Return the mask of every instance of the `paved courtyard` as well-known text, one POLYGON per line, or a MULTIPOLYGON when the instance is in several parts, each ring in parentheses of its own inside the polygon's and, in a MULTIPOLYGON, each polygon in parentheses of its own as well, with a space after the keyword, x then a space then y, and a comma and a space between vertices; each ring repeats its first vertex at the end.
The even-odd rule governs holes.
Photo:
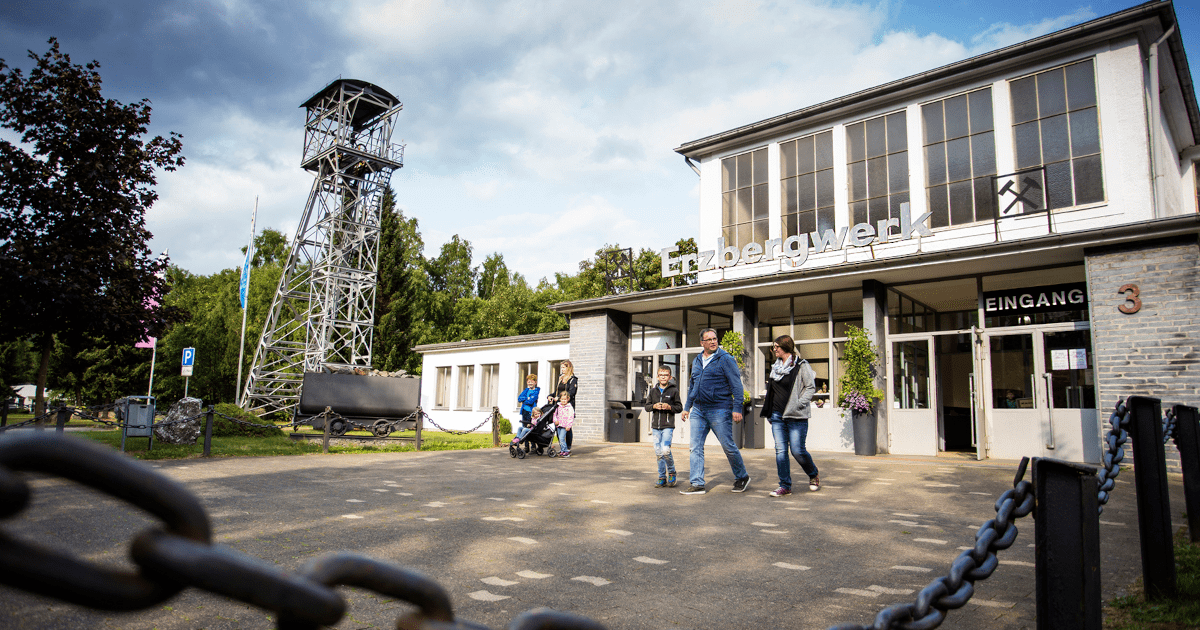
MULTIPOLYGON (((502 629, 520 612, 541 606, 584 614, 614 629, 693 628, 824 628, 842 622, 868 623, 883 606, 913 600, 917 591, 945 572, 982 523, 994 516, 994 501, 1011 484, 1016 462, 983 462, 954 458, 865 457, 816 453, 824 488, 777 499, 766 496, 776 485, 773 451, 744 451, 753 482, 746 494, 731 494, 732 476, 719 447, 707 449, 708 495, 688 496, 652 487, 656 476, 652 450, 645 444, 578 445, 570 460, 512 459, 502 450, 170 461, 150 464, 160 472, 185 484, 202 499, 212 518, 215 541, 291 570, 324 551, 353 550, 425 572, 449 590, 458 617, 502 629)), ((2 526, 11 534, 66 548, 94 561, 127 566, 127 538, 152 522, 141 512, 62 479, 35 477, 34 507, 2 526)), ((267 612, 191 589, 155 609, 136 613, 96 612, 0 587, 0 626, 7 628, 273 628, 267 612)), ((1015 546, 1000 554, 1000 566, 965 608, 950 612, 944 628, 1029 628, 1034 626, 1033 521, 1025 517, 1015 546)), ((1123 471, 1112 499, 1101 518, 1104 592, 1106 599, 1121 593, 1140 573, 1133 471, 1123 471)), ((343 589, 350 609, 338 628, 389 628, 410 606, 363 590, 343 589)), ((1172 474, 1172 516, 1182 526, 1182 482, 1172 474)), ((686 486, 687 450, 677 449, 681 487, 686 486)))

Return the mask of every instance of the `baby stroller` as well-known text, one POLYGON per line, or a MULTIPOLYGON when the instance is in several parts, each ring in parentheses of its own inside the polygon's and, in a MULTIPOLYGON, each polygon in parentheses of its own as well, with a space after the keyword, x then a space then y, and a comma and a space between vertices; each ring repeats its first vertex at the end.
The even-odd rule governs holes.
POLYGON ((529 432, 523 438, 514 440, 509 447, 510 456, 515 458, 524 459, 527 453, 524 447, 528 447, 533 454, 540 455, 546 454, 550 457, 557 457, 558 451, 552 443, 555 435, 555 427, 553 422, 554 412, 554 405, 548 405, 542 409, 542 415, 535 423, 529 432))

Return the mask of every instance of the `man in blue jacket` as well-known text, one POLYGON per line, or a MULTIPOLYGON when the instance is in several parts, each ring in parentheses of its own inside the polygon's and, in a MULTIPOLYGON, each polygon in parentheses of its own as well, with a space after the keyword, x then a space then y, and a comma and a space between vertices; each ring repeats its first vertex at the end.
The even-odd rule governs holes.
POLYGON ((691 368, 688 395, 681 418, 683 422, 693 419, 690 434, 690 485, 680 494, 702 494, 706 492, 704 474, 704 443, 710 428, 717 438, 730 464, 735 480, 732 491, 741 493, 746 490, 751 480, 739 451, 733 439, 733 423, 742 421, 741 407, 743 400, 743 391, 739 367, 733 356, 719 348, 715 329, 707 328, 701 331, 701 342, 705 352, 695 358, 691 368))

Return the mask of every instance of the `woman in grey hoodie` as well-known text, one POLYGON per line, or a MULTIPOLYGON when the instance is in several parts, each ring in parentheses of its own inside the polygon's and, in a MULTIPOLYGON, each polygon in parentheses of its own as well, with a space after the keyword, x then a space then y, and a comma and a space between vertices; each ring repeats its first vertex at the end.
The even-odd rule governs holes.
POLYGON ((782 335, 775 340, 773 347, 776 360, 767 379, 766 395, 761 412, 770 420, 775 446, 777 467, 780 485, 770 496, 777 497, 791 494, 792 483, 790 469, 789 450, 809 478, 809 491, 818 491, 820 486, 819 471, 805 447, 812 398, 815 391, 815 374, 809 363, 797 354, 794 342, 790 336, 782 335))

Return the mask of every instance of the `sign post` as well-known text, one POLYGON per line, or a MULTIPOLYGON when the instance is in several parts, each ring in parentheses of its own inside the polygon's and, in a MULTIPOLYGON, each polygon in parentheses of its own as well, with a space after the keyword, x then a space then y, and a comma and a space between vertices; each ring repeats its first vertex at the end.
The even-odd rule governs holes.
POLYGON ((188 391, 189 377, 192 376, 196 352, 194 347, 183 348, 182 359, 181 375, 185 377, 185 398, 188 398, 188 391))

